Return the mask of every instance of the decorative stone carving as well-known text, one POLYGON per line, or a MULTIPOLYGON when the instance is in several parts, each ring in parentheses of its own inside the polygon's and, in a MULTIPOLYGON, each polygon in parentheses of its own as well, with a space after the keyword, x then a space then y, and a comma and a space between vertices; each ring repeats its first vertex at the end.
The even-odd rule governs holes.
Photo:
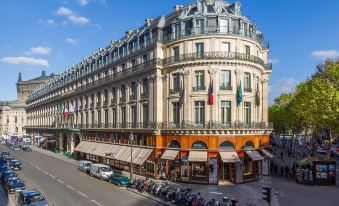
POLYGON ((208 70, 208 74, 209 72, 210 76, 214 76, 216 74, 217 70, 213 68, 212 69, 210 65, 209 67, 211 68, 208 70))
POLYGON ((190 70, 185 68, 183 68, 182 71, 183 76, 189 76, 190 74, 190 70))
POLYGON ((263 84, 265 83, 266 85, 269 81, 267 77, 261 77, 260 79, 263 84))

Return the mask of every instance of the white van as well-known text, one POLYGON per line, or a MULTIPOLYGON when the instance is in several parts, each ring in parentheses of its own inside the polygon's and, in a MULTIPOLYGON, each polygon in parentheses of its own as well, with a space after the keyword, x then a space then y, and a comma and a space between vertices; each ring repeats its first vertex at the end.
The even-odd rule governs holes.
POLYGON ((110 166, 102 164, 91 164, 90 171, 90 175, 104 180, 108 180, 108 179, 113 173, 113 171, 110 166))

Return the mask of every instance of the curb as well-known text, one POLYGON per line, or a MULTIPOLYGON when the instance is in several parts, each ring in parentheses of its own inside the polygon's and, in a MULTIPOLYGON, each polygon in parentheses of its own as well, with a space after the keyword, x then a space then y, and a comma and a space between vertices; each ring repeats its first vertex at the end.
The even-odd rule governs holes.
POLYGON ((125 190, 132 192, 136 194, 152 200, 159 203, 163 205, 169 206, 173 206, 174 205, 166 202, 165 202, 158 198, 155 198, 149 195, 147 195, 143 193, 138 192, 134 190, 127 188, 125 190))

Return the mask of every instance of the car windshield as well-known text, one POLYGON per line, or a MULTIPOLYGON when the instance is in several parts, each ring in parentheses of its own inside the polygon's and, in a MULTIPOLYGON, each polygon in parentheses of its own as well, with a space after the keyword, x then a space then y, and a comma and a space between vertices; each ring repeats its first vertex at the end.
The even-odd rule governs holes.
POLYGON ((109 167, 102 167, 101 170, 103 172, 109 172, 113 170, 109 167))
POLYGON ((22 184, 22 181, 19 179, 17 179, 10 182, 11 187, 12 186, 16 184, 22 184))
POLYGON ((84 163, 85 168, 86 167, 90 167, 91 165, 91 163, 84 163))
POLYGON ((42 201, 45 199, 41 194, 32 194, 34 195, 24 196, 23 201, 24 204, 30 204, 42 201))

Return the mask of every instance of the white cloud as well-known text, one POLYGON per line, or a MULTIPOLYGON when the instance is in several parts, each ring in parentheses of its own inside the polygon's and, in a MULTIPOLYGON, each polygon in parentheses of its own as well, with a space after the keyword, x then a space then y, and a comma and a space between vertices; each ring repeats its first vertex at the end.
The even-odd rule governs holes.
POLYGON ((48 67, 49 65, 48 61, 43 59, 32 58, 28 57, 4 57, 0 60, 3 62, 9 64, 22 64, 27 65, 40 66, 44 66, 48 67))
POLYGON ((41 47, 31 47, 29 51, 23 52, 27 55, 37 54, 40 55, 46 55, 50 54, 51 50, 49 47, 43 47, 39 46, 41 47))
POLYGON ((79 42, 79 40, 72 38, 68 38, 67 37, 66 42, 73 45, 77 45, 79 42))
POLYGON ((273 59, 268 59, 268 63, 277 64, 281 63, 279 62, 281 61, 277 58, 271 58, 273 59))
POLYGON ((78 2, 81 6, 85 6, 91 1, 89 0, 78 0, 78 2))
POLYGON ((312 56, 315 57, 319 58, 323 60, 329 58, 339 58, 339 51, 333 50, 318 50, 320 51, 316 51, 312 52, 312 56))
POLYGON ((45 22, 47 22, 47 25, 51 26, 56 24, 54 20, 53 19, 49 19, 45 22))
POLYGON ((64 16, 67 16, 67 19, 74 24, 79 25, 84 25, 90 22, 90 19, 87 18, 83 16, 81 16, 77 14, 71 10, 67 8, 63 7, 60 7, 56 12, 56 14, 64 16))
POLYGON ((295 91, 295 88, 298 83, 298 81, 292 78, 284 78, 279 80, 278 80, 269 86, 269 92, 272 93, 279 95, 282 93, 290 93, 295 91))
POLYGON ((72 15, 68 16, 69 21, 70 21, 75 24, 79 25, 83 25, 88 23, 91 21, 87 18, 82 16, 75 15, 72 15))
POLYGON ((67 16, 72 15, 73 11, 69 9, 64 7, 60 7, 57 11, 56 13, 59 15, 67 16))

